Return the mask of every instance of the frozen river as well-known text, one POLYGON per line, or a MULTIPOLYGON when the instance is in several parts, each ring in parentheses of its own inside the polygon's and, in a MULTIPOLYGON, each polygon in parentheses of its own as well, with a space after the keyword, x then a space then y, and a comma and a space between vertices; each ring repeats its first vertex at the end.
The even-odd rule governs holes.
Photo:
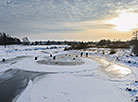
POLYGON ((137 77, 132 69, 115 63, 99 57, 91 56, 88 58, 84 57, 80 57, 79 54, 73 51, 63 51, 63 49, 51 49, 42 51, 34 49, 36 50, 23 50, 7 53, 0 55, 1 57, 5 57, 7 58, 5 63, 1 62, 0 65, 1 70, 0 79, 0 102, 12 102, 10 101, 17 102, 85 102, 83 101, 90 102, 130 102, 132 96, 125 91, 125 87, 129 87, 129 84, 134 82, 137 77), (56 56, 56 59, 51 58, 48 54, 53 53, 53 56, 56 56), (33 60, 37 56, 39 60, 33 60), (20 57, 24 55, 26 57, 20 57))
POLYGON ((8 70, 7 71, 3 73, 4 74, 0 76, 0 102, 10 102, 25 89, 28 84, 29 80, 33 80, 35 77, 46 74, 44 73, 31 72, 17 69, 10 69, 8 70))

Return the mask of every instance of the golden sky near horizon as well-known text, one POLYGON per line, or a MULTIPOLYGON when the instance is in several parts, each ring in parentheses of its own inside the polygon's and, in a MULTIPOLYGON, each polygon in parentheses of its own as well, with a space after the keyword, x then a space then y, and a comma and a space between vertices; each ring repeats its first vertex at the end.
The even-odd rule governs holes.
POLYGON ((72 40, 78 40, 89 41, 93 40, 96 41, 102 39, 120 40, 130 40, 133 35, 132 34, 138 27, 138 15, 137 13, 133 13, 126 11, 121 11, 119 15, 118 13, 118 16, 111 18, 100 20, 88 21, 82 22, 68 23, 64 26, 80 29, 86 29, 81 31, 69 33, 68 32, 64 32, 64 34, 57 34, 61 37, 58 39, 56 38, 57 36, 50 34, 49 35, 49 39, 56 40, 54 39, 61 40, 67 40, 65 39, 72 40), (64 36, 66 33, 66 37, 64 36))

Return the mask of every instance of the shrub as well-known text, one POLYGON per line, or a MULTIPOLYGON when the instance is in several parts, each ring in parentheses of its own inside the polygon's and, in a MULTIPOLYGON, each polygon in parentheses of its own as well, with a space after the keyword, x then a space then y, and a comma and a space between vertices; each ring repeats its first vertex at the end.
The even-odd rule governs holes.
POLYGON ((115 54, 116 52, 116 50, 112 49, 111 49, 109 54, 115 54))

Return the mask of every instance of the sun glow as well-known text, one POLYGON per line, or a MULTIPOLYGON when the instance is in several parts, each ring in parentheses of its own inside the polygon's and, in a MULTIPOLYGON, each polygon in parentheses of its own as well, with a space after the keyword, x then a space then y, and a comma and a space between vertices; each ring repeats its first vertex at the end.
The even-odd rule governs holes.
POLYGON ((119 31, 122 32, 127 32, 132 30, 138 28, 138 14, 134 13, 124 12, 122 12, 119 16, 110 20, 109 19, 109 23, 115 25, 115 27, 114 28, 119 31))

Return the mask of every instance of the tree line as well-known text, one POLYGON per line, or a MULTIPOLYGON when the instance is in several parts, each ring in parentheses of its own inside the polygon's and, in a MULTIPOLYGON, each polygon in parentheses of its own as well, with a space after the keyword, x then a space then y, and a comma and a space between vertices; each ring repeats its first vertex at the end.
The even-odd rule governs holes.
POLYGON ((21 44, 21 43, 20 39, 19 39, 15 37, 11 37, 10 35, 3 32, 4 33, 0 32, 0 45, 4 45, 7 46, 5 45, 17 44, 21 44))
POLYGON ((5 33, 6 32, 1 33, 3 32, 0 32, 0 45, 6 45, 4 46, 14 44, 33 45, 70 45, 71 47, 65 49, 65 50, 78 49, 82 49, 94 47, 103 48, 128 48, 133 47, 132 50, 137 57, 138 55, 138 31, 134 31, 136 32, 133 32, 133 36, 131 40, 127 41, 114 41, 103 39, 97 42, 89 41, 91 42, 71 41, 49 41, 51 40, 45 41, 38 41, 30 42, 28 38, 26 37, 25 36, 22 40, 22 43, 20 39, 15 37, 11 37, 10 35, 5 33))

